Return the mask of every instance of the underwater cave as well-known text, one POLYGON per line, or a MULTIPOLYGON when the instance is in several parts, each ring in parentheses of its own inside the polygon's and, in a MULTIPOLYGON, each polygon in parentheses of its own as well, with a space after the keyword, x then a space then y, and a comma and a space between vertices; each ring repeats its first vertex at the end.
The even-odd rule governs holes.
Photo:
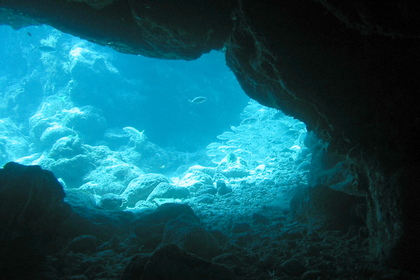
POLYGON ((397 2, 364 0, 348 3, 333 0, 261 1, 237 0, 222 1, 108 0, 0 0, 0 54, 3 64, 0 70, 0 209, 0 276, 5 279, 119 279, 123 280, 188 279, 420 279, 420 208, 418 150, 420 123, 417 97, 420 87, 419 19, 420 5, 407 0, 397 2))

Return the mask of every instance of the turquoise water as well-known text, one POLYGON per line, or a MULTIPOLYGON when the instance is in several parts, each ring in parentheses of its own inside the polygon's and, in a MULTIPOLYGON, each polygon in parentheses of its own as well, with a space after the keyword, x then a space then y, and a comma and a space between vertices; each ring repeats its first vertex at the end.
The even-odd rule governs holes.
MULTIPOLYGON (((239 119, 239 114, 247 103, 249 99, 240 88, 233 75, 225 65, 223 53, 217 52, 206 54, 197 61, 172 61, 152 59, 140 56, 121 54, 111 49, 93 44, 45 26, 27 27, 16 31, 4 25, 0 29, 0 55, 3 64, 0 73, 1 105, 0 118, 9 118, 19 126, 40 111, 38 109, 55 99, 65 100, 66 104, 61 104, 62 108, 89 106, 102 110, 102 115, 106 121, 106 129, 115 129, 130 126, 145 132, 151 141, 163 147, 186 152, 194 152, 205 147, 211 138, 227 129, 239 119), (205 102, 199 104, 188 102, 199 96, 207 97, 205 102)), ((98 135, 91 135, 89 142, 101 141, 103 131, 98 131, 98 135)))
MULTIPOLYGON (((254 256, 261 256, 261 261, 272 255, 271 246, 297 225, 289 216, 291 199, 297 189, 306 187, 312 152, 303 144, 307 133, 305 125, 275 109, 265 107, 247 97, 224 62, 224 53, 218 52, 206 54, 196 61, 167 61, 117 53, 111 49, 93 44, 45 26, 30 27, 18 30, 3 26, 0 30, 0 55, 2 62, 0 69, 0 167, 12 160, 24 165, 37 165, 52 172, 60 183, 52 179, 47 182, 28 176, 12 177, 14 169, 43 171, 38 167, 25 167, 11 163, 1 170, 3 175, 0 187, 20 196, 6 205, 9 212, 32 217, 39 207, 35 204, 20 209, 23 200, 39 200, 49 206, 41 187, 50 191, 48 182, 54 182, 54 188, 61 194, 65 193, 65 208, 86 219, 87 226, 76 219, 58 227, 53 237, 45 237, 45 244, 28 255, 31 261, 36 254, 44 255, 42 246, 57 241, 57 250, 49 253, 52 257, 48 265, 54 268, 58 278, 63 279, 83 273, 90 274, 89 279, 119 279, 123 269, 135 253, 151 253, 162 240, 153 238, 164 234, 135 222, 149 212, 153 216, 166 207, 174 223, 186 223, 187 230, 174 226, 174 236, 183 236, 199 246, 190 252, 209 259, 225 251, 240 255, 246 253, 253 264, 243 263, 244 275, 254 274, 254 256), (80 264, 91 258, 90 250, 100 264, 97 272, 77 271, 80 264), (76 261, 71 252, 63 255, 68 267, 62 271, 62 248, 82 252, 76 261), (176 218, 171 207, 187 209, 187 218, 176 218), (211 232, 220 237, 220 246, 214 242, 211 232), (22 187, 35 188, 21 196, 22 187), (109 251, 108 243, 115 247, 109 251)), ((6 243, 13 244, 7 252, 19 264, 24 258, 13 246, 29 243, 38 246, 40 238, 30 233, 25 242, 15 238, 13 214, 4 218, 6 243)), ((273 262, 264 273, 271 277, 277 264, 273 262)), ((32 233, 31 226, 39 227, 35 221, 24 228, 32 233)), ((238 279, 262 279, 259 271, 256 276, 238 279)), ((59 213, 62 209, 47 209, 49 213, 59 213)), ((278 246, 281 253, 288 240, 278 246)), ((42 225, 50 225, 44 218, 41 214, 42 225)))
POLYGON ((116 185, 102 192, 121 193, 132 179, 142 173, 154 172, 176 177, 195 164, 211 167, 219 165, 228 159, 237 160, 240 167, 239 173, 246 177, 252 172, 257 173, 271 164, 274 169, 281 162, 290 162, 292 168, 305 160, 301 155, 304 148, 303 141, 307 130, 304 124, 274 109, 265 107, 249 99, 241 89, 233 74, 225 65, 223 53, 214 51, 195 61, 168 61, 118 53, 112 49, 94 44, 61 32, 47 26, 33 26, 17 30, 2 25, 0 29, 0 53, 3 63, 0 73, 0 165, 13 161, 30 165, 36 164, 50 170, 68 186, 79 187, 105 180, 105 185, 116 185), (103 174, 113 174, 109 166, 124 168, 124 179, 103 174))

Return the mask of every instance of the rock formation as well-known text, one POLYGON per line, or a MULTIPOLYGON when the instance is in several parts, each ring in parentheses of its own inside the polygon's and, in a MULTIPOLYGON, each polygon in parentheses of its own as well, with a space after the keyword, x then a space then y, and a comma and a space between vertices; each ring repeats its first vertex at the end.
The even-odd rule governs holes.
POLYGON ((137 54, 159 58, 192 60, 213 49, 225 50, 227 63, 248 95, 265 105, 277 108, 301 120, 323 140, 328 153, 338 154, 353 172, 353 191, 367 198, 371 254, 378 260, 418 272, 420 197, 417 185, 420 180, 418 159, 420 150, 417 146, 419 142, 420 118, 416 100, 420 87, 420 59, 419 46, 420 32, 418 27, 420 4, 410 1, 383 1, 363 0, 344 3, 337 0, 252 1, 248 0, 187 1, 141 0, 100 1, 31 0, 0 0, 0 23, 10 25, 15 28, 37 24, 48 24, 58 29, 126 53, 137 54))

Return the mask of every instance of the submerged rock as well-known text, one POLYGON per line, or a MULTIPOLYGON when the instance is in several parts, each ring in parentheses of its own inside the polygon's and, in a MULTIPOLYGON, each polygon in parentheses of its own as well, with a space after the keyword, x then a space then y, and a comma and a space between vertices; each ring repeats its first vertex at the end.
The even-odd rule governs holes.
POLYGON ((169 183, 168 178, 161 174, 149 173, 151 174, 147 174, 141 175, 139 177, 132 180, 126 189, 120 196, 125 199, 127 203, 127 207, 133 207, 140 200, 146 200, 155 188, 161 183, 169 183))
POLYGON ((221 250, 218 246, 214 237, 201 226, 197 218, 194 216, 183 214, 168 222, 165 227, 162 244, 175 244, 183 250, 205 259, 210 259, 219 254, 221 250))
POLYGON ((121 198, 121 196, 115 194, 109 193, 110 194, 106 194, 103 196, 101 198, 99 205, 105 209, 110 210, 119 210, 123 209, 123 203, 125 202, 123 198, 121 198))
POLYGON ((199 196, 203 194, 208 194, 215 195, 217 192, 217 188, 212 185, 205 185, 196 191, 198 192, 194 193, 197 195, 195 196, 199 196))
POLYGON ((101 110, 93 106, 85 106, 81 107, 74 107, 68 110, 62 110, 64 116, 63 120, 63 124, 67 127, 72 129, 83 135, 83 138, 90 143, 91 142, 101 138, 107 126, 106 121, 101 110))
POLYGON ((238 178, 245 177, 250 175, 250 172, 247 166, 247 163, 240 157, 238 157, 232 153, 230 153, 221 161, 217 168, 217 172, 219 172, 227 178, 238 178))
POLYGON ((101 161, 99 166, 84 177, 85 183, 79 188, 83 189, 88 190, 95 194, 102 195, 109 193, 120 194, 124 192, 124 191, 132 180, 142 175, 144 173, 139 168, 134 165, 126 163, 117 158, 118 157, 110 152, 110 153, 105 159, 101 161))
POLYGON ((281 266, 285 273, 286 273, 291 276, 298 277, 300 277, 306 270, 305 266, 299 261, 297 260, 291 259, 282 263, 281 266))
POLYGON ((72 135, 75 135, 75 132, 69 128, 62 125, 58 123, 52 123, 49 127, 44 130, 39 139, 41 147, 45 148, 49 148, 50 147, 57 141, 61 138, 72 135))
POLYGON ((223 196, 224 195, 232 192, 232 188, 231 187, 226 185, 226 183, 222 180, 218 180, 216 184, 218 194, 223 196))
POLYGON ((212 176, 209 175, 199 170, 194 169, 186 173, 183 177, 178 183, 179 186, 187 188, 191 191, 195 191, 202 187, 204 185, 212 185, 213 181, 212 176))
POLYGON ((171 220, 175 219, 179 216, 184 214, 189 215, 195 217, 194 213, 190 206, 183 204, 168 203, 160 206, 152 212, 144 214, 144 215, 133 222, 134 226, 134 231, 136 235, 140 238, 142 244, 149 248, 154 249, 162 241, 165 227, 167 223, 171 220))
POLYGON ((199 280, 212 280, 216 279, 221 280, 227 280, 234 279, 235 277, 234 273, 229 269, 221 265, 212 263, 204 259, 200 258, 181 250, 179 247, 173 244, 168 244, 162 246, 155 251, 146 264, 141 274, 141 279, 144 280, 168 279, 199 280))
POLYGON ((194 202, 196 203, 203 204, 213 204, 215 199, 215 196, 213 194, 205 193, 194 198, 194 202))
POLYGON ((156 198, 185 198, 189 196, 190 192, 187 188, 175 186, 168 183, 161 182, 157 187, 156 185, 156 187, 148 197, 147 199, 148 201, 152 200, 156 198))
POLYGON ((38 166, 25 166, 9 161, 0 172, 0 270, 4 279, 15 279, 20 275, 29 275, 41 266, 45 258, 46 253, 45 249, 54 238, 60 227, 72 212, 70 206, 63 201, 65 194, 61 185, 50 171, 43 170, 38 166))
POLYGON ((93 252, 96 250, 97 244, 97 239, 95 236, 89 235, 83 235, 75 238, 68 243, 68 250, 70 251, 82 253, 93 252))
POLYGON ((125 268, 121 278, 121 280, 136 280, 140 279, 146 265, 150 258, 150 254, 135 254, 130 260, 128 264, 125 268))

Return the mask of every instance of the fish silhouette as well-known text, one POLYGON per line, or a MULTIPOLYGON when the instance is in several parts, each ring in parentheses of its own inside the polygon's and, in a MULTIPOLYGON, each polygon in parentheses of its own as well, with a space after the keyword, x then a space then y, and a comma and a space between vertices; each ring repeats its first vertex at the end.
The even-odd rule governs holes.
POLYGON ((34 47, 31 51, 38 50, 42 52, 48 53, 55 52, 56 50, 56 48, 50 46, 44 45, 40 45, 42 46, 34 47))
POLYGON ((207 99, 207 97, 199 96, 194 98, 191 100, 187 100, 190 102, 196 104, 200 104, 206 101, 207 99))

